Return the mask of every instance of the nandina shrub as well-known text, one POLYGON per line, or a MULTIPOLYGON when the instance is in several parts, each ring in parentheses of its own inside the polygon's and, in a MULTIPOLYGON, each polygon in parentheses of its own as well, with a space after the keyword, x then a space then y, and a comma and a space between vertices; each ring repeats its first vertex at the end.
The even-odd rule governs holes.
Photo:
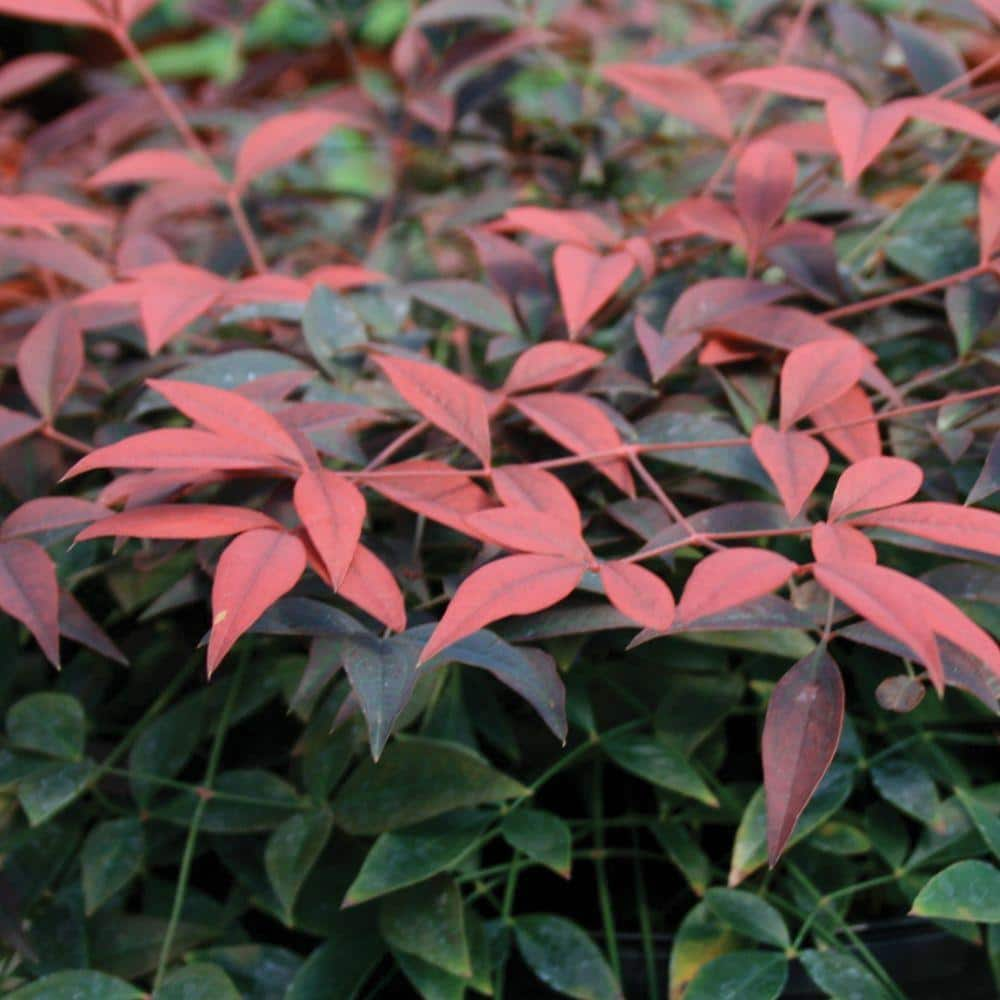
POLYGON ((673 997, 778 997, 792 968, 830 995, 902 995, 849 921, 881 912, 925 914, 968 938, 995 921, 1000 799, 983 755, 1000 688, 995 567, 999 552, 996 337, 1000 301, 1000 128, 994 122, 998 6, 990 0, 899 20, 870 5, 539 4, 357 3, 336 12, 318 0, 241 4, 139 0, 0 0, 0 13, 64 25, 65 51, 33 52, 0 66, 4 364, 0 472, 8 510, 0 528, 0 607, 9 616, 3 775, 7 984, 19 995, 204 996, 525 995, 522 964, 565 996, 617 997, 628 969, 618 929, 637 929, 642 947, 641 992, 659 996, 656 933, 676 930, 669 971, 673 997), (80 102, 57 114, 31 95, 66 73, 80 102), (550 880, 592 864, 597 903, 550 880), (586 935, 600 923, 607 959, 586 935))

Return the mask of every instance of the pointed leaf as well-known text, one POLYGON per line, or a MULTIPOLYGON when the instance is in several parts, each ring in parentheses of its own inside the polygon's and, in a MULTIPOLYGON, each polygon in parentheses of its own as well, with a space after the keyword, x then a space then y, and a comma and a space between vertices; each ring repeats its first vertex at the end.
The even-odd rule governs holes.
POLYGON ((252 509, 210 504, 166 504, 137 508, 108 516, 86 528, 77 535, 76 542, 102 537, 129 537, 155 539, 204 539, 236 534, 255 529, 281 530, 280 524, 261 512, 252 509))
MULTIPOLYGON (((516 397, 513 401, 518 410, 545 433, 571 452, 581 455, 613 452, 621 448, 623 443, 618 430, 598 404, 585 397, 565 393, 549 392, 516 397)), ((634 484, 626 461, 621 458, 594 459, 593 464, 628 496, 634 495, 634 484)))
POLYGON ((178 182, 202 189, 224 191, 224 181, 213 167, 198 163, 185 153, 169 149, 134 151, 110 163, 88 179, 87 186, 93 188, 112 185, 146 182, 178 182))
POLYGON ((25 625, 35 638, 51 663, 58 668, 60 664, 59 651, 59 593, 54 564, 43 548, 33 541, 21 539, 0 542, 0 609, 25 625))
POLYGON ((848 467, 839 479, 831 501, 829 514, 831 519, 839 519, 862 512, 904 503, 918 492, 923 482, 923 472, 919 466, 907 460, 891 457, 878 457, 859 461, 848 467))
POLYGON ((784 362, 781 374, 781 428, 785 431, 802 418, 840 398, 857 383, 870 361, 869 352, 856 340, 844 338, 831 339, 804 344, 791 351, 784 362))
POLYGON ((394 631, 402 631, 406 626, 406 615, 404 598, 392 573, 378 557, 363 545, 358 543, 351 562, 339 588, 340 595, 365 611, 394 631))
POLYGON ((421 655, 420 662, 424 662, 454 642, 501 618, 532 613, 556 604, 574 590, 583 575, 583 565, 560 557, 536 555, 514 555, 488 564, 473 572, 459 587, 421 655))
POLYGON ((867 166, 872 163, 889 143, 905 122, 907 113, 901 101, 891 103, 871 110, 854 94, 850 96, 836 96, 827 101, 826 116, 831 135, 840 157, 845 181, 850 185, 859 178, 867 166))
POLYGON ((603 352, 586 345, 563 341, 551 341, 532 346, 518 356, 504 384, 504 390, 509 393, 538 389, 577 376, 602 364, 606 358, 603 352))
POLYGON ((335 590, 340 587, 353 559, 359 541, 366 512, 365 500, 359 490, 348 480, 327 469, 305 471, 297 480, 293 493, 296 511, 327 571, 332 586, 335 590))
POLYGON ((269 836, 264 853, 264 864, 268 879, 282 905, 287 920, 291 920, 296 899, 302 886, 326 844, 332 829, 332 815, 325 810, 293 815, 280 824, 269 836))
POLYGON ((819 562, 858 562, 876 564, 877 556, 873 543, 862 532, 847 524, 829 523, 821 522, 814 525, 811 534, 811 546, 815 559, 819 562))
POLYGON ((751 247, 760 249, 764 237, 784 215, 794 191, 796 176, 796 165, 794 157, 787 148, 772 141, 764 139, 750 143, 737 162, 735 173, 735 204, 751 247))
POLYGON ((462 279, 436 279, 410 283, 404 287, 407 293, 427 306, 445 313, 466 324, 495 333, 514 336, 518 333, 518 324, 509 306, 503 299, 482 284, 462 279))
POLYGON ((744 86, 782 94, 806 100, 825 101, 833 97, 856 97, 855 90, 833 74, 796 66, 781 65, 743 71, 728 76, 723 83, 727 86, 744 86))
POLYGON ((838 399, 815 410, 810 417, 816 426, 821 429, 826 440, 850 461, 855 462, 881 455, 881 442, 877 423, 874 419, 874 409, 868 396, 860 386, 855 386, 838 399))
POLYGON ((602 739, 602 746, 613 761, 624 769, 657 786, 695 799, 713 808, 718 806, 718 801, 693 765, 676 749, 659 736, 630 733, 622 733, 602 739))
POLYGON ((37 533, 44 533, 90 523, 113 514, 105 506, 96 502, 74 497, 40 497, 26 502, 14 510, 0 525, 0 537, 11 538, 37 533))
POLYGON ((470 515, 468 521, 476 535, 508 550, 551 556, 559 556, 582 563, 590 558, 589 549, 580 534, 568 523, 556 515, 527 510, 522 507, 503 507, 483 511, 470 515))
POLYGON ((953 864, 930 879, 921 890, 915 899, 911 910, 911 914, 938 920, 956 920, 995 924, 1000 923, 1000 872, 995 865, 979 860, 964 860, 953 864))
POLYGON ((42 421, 36 417, 0 406, 0 449, 5 448, 30 435, 42 425, 42 421))
POLYGON ((979 225, 980 259, 982 263, 987 263, 1000 249, 1000 155, 995 155, 980 181, 979 202, 979 225))
POLYGON ((378 355, 374 359, 403 399, 426 419, 458 440, 477 456, 485 467, 490 464, 490 451, 489 408, 486 394, 478 387, 461 377, 439 366, 388 355, 378 355))
POLYGON ((384 938, 394 951, 417 956, 423 961, 460 979, 468 979, 473 973, 463 899, 457 883, 451 879, 440 877, 392 895, 384 902, 380 917, 380 929, 384 938))
POLYGON ((213 623, 209 640, 207 661, 209 677, 235 642, 273 603, 289 591, 298 581, 307 565, 305 551, 300 541, 293 536, 279 531, 255 529, 241 535, 229 544, 219 559, 212 588, 212 605, 213 623))
POLYGON ((718 613, 770 593, 787 582, 797 568, 796 564, 777 553, 757 548, 733 548, 711 553, 696 564, 686 584, 677 609, 677 625, 686 624, 699 618, 718 613))
POLYGON ((636 337, 650 371, 653 382, 657 382, 672 371, 701 345, 701 334, 693 333, 668 336, 658 333, 641 315, 636 320, 636 337))
POLYGON ((110 19, 100 13, 97 7, 86 0, 45 0, 41 3, 31 0, 0 0, 0 13, 11 17, 107 30, 110 26, 110 19))
POLYGON ((966 499, 966 504, 972 504, 977 503, 990 497, 1000 489, 1000 432, 994 439, 982 469, 971 489, 966 499))
POLYGON ((759 425, 752 431, 751 442, 754 453, 773 481, 790 520, 797 517, 822 477, 829 462, 829 454, 823 445, 807 434, 791 431, 777 431, 765 425, 759 425))
POLYGON ((821 647, 815 653, 800 661, 784 675, 772 693, 768 705, 762 740, 762 750, 768 821, 768 862, 773 868, 788 842, 796 823, 832 762, 840 737, 844 714, 844 687, 838 667, 821 647))
POLYGON ((84 842, 81 854, 82 885, 87 915, 93 914, 103 903, 126 886, 141 871, 145 853, 145 842, 142 824, 138 819, 130 818, 103 821, 91 829, 84 842))
POLYGON ((748 950, 736 950, 715 958, 699 969, 684 993, 685 1000, 742 1000, 749 997, 755 1000, 778 1000, 784 991, 789 971, 789 962, 786 956, 779 953, 748 950))
POLYGON ((903 503, 866 514, 857 519, 857 523, 879 527, 932 540, 940 543, 1000 556, 1000 514, 992 511, 939 502, 903 503))
POLYGON ((599 572, 608 599, 612 605, 636 623, 644 627, 665 631, 670 628, 674 618, 675 606, 672 594, 667 586, 658 576, 639 565, 622 561, 615 561, 601 564, 599 572))
POLYGON ((541 810, 522 808, 512 812, 503 819, 500 827, 502 836, 514 849, 519 850, 530 858, 548 867, 564 878, 568 878, 571 870, 572 833, 565 821, 554 814, 541 810))
POLYGON ((54 52, 38 52, 8 60, 0 69, 0 102, 4 102, 25 92, 33 89, 74 67, 77 61, 71 56, 54 52))
POLYGON ((683 67, 634 63, 616 63, 603 66, 601 72, 604 78, 633 96, 675 116, 694 123, 710 134, 727 141, 732 138, 732 130, 727 111, 715 87, 694 71, 683 67))
POLYGON ((570 490, 552 473, 527 465, 510 465, 494 469, 492 479, 493 486, 504 505, 532 510, 558 518, 575 535, 582 534, 582 522, 578 505, 570 490))
POLYGON ((575 338, 598 311, 614 294, 628 278, 635 266, 631 256, 623 252, 602 255, 585 248, 569 244, 563 244, 556 249, 553 259, 555 276, 563 311, 571 338, 575 338))
POLYGON ((65 308, 56 308, 48 310, 43 318, 31 329, 20 345, 17 357, 18 376, 26 395, 45 420, 50 421, 55 417, 79 380, 84 365, 84 347, 82 333, 70 310, 65 308))

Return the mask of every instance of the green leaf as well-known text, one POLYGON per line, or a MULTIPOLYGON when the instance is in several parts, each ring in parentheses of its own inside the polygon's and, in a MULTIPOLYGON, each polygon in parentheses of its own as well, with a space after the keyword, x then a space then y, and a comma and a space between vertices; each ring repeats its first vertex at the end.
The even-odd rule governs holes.
POLYGON ((9 1000, 136 1000, 146 995, 142 991, 119 979, 101 972, 89 970, 73 970, 54 973, 18 989, 9 995, 9 1000))
POLYGON ((299 956, 285 948, 254 944, 242 944, 222 947, 212 947, 188 953, 185 957, 190 961, 207 962, 222 968, 242 993, 243 1000, 273 1000, 284 997, 294 977, 303 964, 299 956))
POLYGON ((84 747, 86 722, 83 707, 77 699, 69 695, 53 692, 40 692, 23 698, 11 707, 7 714, 6 723, 8 738, 14 746, 64 760, 79 761, 82 757, 84 747))
POLYGON ((930 775, 916 762, 900 757, 891 757, 873 764, 871 771, 872 782, 881 796, 906 814, 923 823, 933 827, 940 807, 940 801, 936 787, 930 775))
MULTIPOLYGON (((216 796, 211 797, 203 813, 202 830, 212 833, 248 833, 271 830, 280 825, 290 812, 298 809, 299 799, 293 787, 271 772, 260 770, 233 770, 219 775, 213 786, 214 792, 246 798, 246 802, 232 801, 216 796)), ((184 826, 189 825, 197 800, 194 794, 185 791, 156 811, 156 818, 184 826)))
POLYGON ((885 253, 893 264, 925 283, 955 273, 975 264, 978 258, 977 240, 967 223, 975 219, 977 214, 975 185, 963 183, 945 183, 917 200, 903 212, 896 225, 896 235, 885 244, 885 253))
POLYGON ((993 923, 1000 923, 1000 872, 994 865, 978 860, 965 860, 952 865, 929 880, 917 895, 911 910, 913 915, 939 919, 993 923))
POLYGON ((716 958, 700 969, 684 993, 684 1000, 775 1000, 782 994, 788 973, 788 959, 781 954, 744 950, 739 950, 716 958))
POLYGON ((306 304, 302 322, 303 334, 313 356, 326 373, 336 376, 340 368, 337 358, 367 342, 367 335, 364 323, 347 298, 320 284, 315 287, 306 304))
POLYGON ((302 885, 326 844, 332 828, 332 816, 327 812, 298 813, 290 817, 274 830, 267 842, 264 859, 268 877, 286 913, 286 921, 291 923, 295 900, 302 885))
POLYGON ((678 868, 693 891, 698 896, 703 896, 711 880, 712 863, 686 825, 678 821, 670 821, 649 826, 651 831, 674 865, 678 868))
POLYGON ((524 786, 491 767, 482 757, 460 745, 419 738, 394 741, 378 764, 367 760, 359 766, 345 784, 334 803, 335 822, 353 835, 370 835, 405 827, 448 811, 519 797, 529 792, 524 786))
POLYGON ((980 833, 984 841, 996 859, 1000 860, 1000 820, 993 809, 984 803, 972 790, 958 786, 955 790, 957 797, 980 833))
MULTIPOLYGON (((729 886, 735 886, 767 862, 766 828, 766 808, 763 788, 758 788, 745 809, 735 838, 729 876, 729 886)), ((841 808, 852 790, 852 768, 834 761, 800 818, 788 843, 789 847, 801 841, 841 808)))
POLYGON ((440 279, 415 282, 405 285, 405 290, 416 300, 430 307, 445 313, 461 322, 495 333, 517 335, 518 331, 517 323, 507 303, 487 287, 468 280, 458 279, 440 279))
POLYGON ((401 951, 393 954, 397 964, 423 1000, 464 1000, 467 982, 439 967, 430 963, 411 953, 401 951))
POLYGON ((471 956, 466 932, 462 897, 457 884, 451 879, 440 877, 388 896, 381 907, 380 926, 383 937, 392 950, 417 955, 420 959, 465 980, 472 975, 471 956))
POLYGON ((501 825, 501 832, 505 840, 514 848, 521 851, 530 858, 550 868, 564 878, 569 878, 571 867, 571 857, 572 837, 570 827, 559 817, 547 811, 522 808, 505 817, 501 825))
POLYGON ((602 746, 614 762, 624 769, 658 786, 696 799, 712 807, 718 807, 718 801, 696 770, 678 751, 656 736, 628 733, 624 733, 602 740, 602 746))
POLYGON ((220 967, 204 962, 197 962, 175 970, 167 976, 156 995, 156 1000, 241 1000, 241 996, 232 981, 220 967))
POLYGON ((702 901, 698 903, 687 913, 678 929, 671 949, 669 970, 670 984, 669 997, 674 998, 684 995, 690 984, 701 969, 713 960, 738 948, 742 942, 740 937, 720 921, 706 903, 702 901))
POLYGON ((365 910, 338 914, 335 926, 331 927, 329 939, 312 953, 295 976, 282 1000, 353 1000, 386 951, 377 931, 373 912, 365 910))
POLYGON ((144 774, 167 778, 174 778, 190 759, 201 740, 207 735, 213 701, 213 692, 204 689, 186 698, 144 728, 129 753, 130 782, 134 796, 140 805, 147 806, 161 786, 141 778, 144 774))
POLYGON ((82 884, 87 915, 92 914, 109 898, 125 886, 142 868, 145 851, 145 841, 142 823, 136 817, 101 822, 91 830, 84 843, 82 851, 82 884))
MULTIPOLYGON (((151 972, 157 967, 168 923, 167 918, 139 914, 123 913, 107 907, 88 924, 91 935, 91 963, 124 978, 133 979, 151 972)), ((219 930, 216 924, 207 925, 183 919, 177 924, 170 958, 175 960, 195 946, 217 935, 219 930)))
POLYGON ((92 773, 94 765, 88 761, 77 763, 54 763, 28 776, 18 784, 18 798, 32 826, 36 826, 46 821, 77 798, 85 789, 92 773))
POLYGON ((437 819, 403 831, 385 833, 378 837, 365 858, 360 871, 345 895, 344 906, 353 905, 425 880, 458 864, 478 843, 486 822, 481 816, 453 816, 437 819))
POLYGON ((603 955, 587 934, 575 924, 562 917, 547 915, 530 915, 516 918, 514 927, 518 948, 526 963, 545 984, 556 991, 579 1000, 621 1000, 623 993, 603 955))
POLYGON ((705 901, 711 912, 725 925, 744 937, 783 949, 789 947, 790 941, 787 928, 781 915, 766 901, 748 892, 722 888, 712 888, 705 894, 705 901))
POLYGON ((945 303, 948 320, 956 341, 959 355, 964 356, 975 344, 980 334, 993 323, 1000 308, 1000 287, 991 273, 948 288, 945 293, 945 303))
POLYGON ((806 950, 799 954, 799 959, 817 986, 835 1000, 889 1000, 891 995, 873 974, 855 956, 843 951, 828 951, 806 950))

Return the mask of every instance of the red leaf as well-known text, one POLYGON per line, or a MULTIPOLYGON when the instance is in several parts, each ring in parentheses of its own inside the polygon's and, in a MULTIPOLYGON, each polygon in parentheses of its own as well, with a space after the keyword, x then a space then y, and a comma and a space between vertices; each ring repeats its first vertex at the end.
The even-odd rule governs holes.
POLYGON ((954 130, 995 145, 1000 145, 1000 128, 980 113, 959 103, 928 95, 903 99, 893 103, 901 108, 905 115, 936 124, 947 129, 954 130))
POLYGON ((852 526, 845 524, 821 522, 814 524, 811 535, 811 545, 815 559, 819 562, 856 562, 873 564, 877 563, 877 555, 873 544, 864 534, 852 526))
POLYGON ((281 525, 263 513, 252 509, 223 505, 192 503, 155 505, 138 508, 109 516, 83 529, 76 537, 77 542, 102 537, 130 537, 152 539, 204 539, 236 534, 255 529, 281 530, 281 525))
POLYGON ((509 393, 538 389, 573 377, 599 366, 605 359, 603 352, 585 345, 563 341, 550 341, 530 347, 517 358, 504 384, 504 390, 509 393))
POLYGON ((383 468, 365 477, 364 483, 399 505, 460 531, 467 532, 467 515, 492 506, 489 496, 470 479, 468 475, 442 462, 429 460, 412 460, 383 468))
POLYGON ((553 258, 555 277, 566 322, 571 337, 575 337, 587 323, 624 283, 635 266, 632 256, 622 251, 603 256, 588 249, 570 244, 561 244, 556 250, 553 258))
POLYGON ((879 527, 932 540, 940 543, 1000 556, 1000 514, 992 511, 939 502, 921 502, 903 504, 863 515, 856 523, 879 527))
POLYGON ((669 629, 674 619, 675 607, 674 599, 667 585, 656 575, 642 566, 622 561, 601 563, 599 570, 608 600, 616 609, 641 626, 662 631, 669 629))
POLYGON ((255 449, 259 452, 284 459, 294 465, 304 465, 303 454, 294 440, 278 420, 267 411, 239 393, 191 382, 148 379, 147 385, 197 424, 221 437, 239 442, 242 446, 255 449))
POLYGON ((32 20, 104 29, 110 26, 109 18, 98 12, 97 7, 86 0, 0 0, 0 14, 32 20))
POLYGON ((95 651, 101 655, 124 665, 128 665, 128 659, 99 626, 94 622, 68 589, 59 589, 59 630, 60 634, 95 651))
POLYGON ((499 619, 514 615, 523 615, 539 611, 558 603, 573 591, 583 575, 584 566, 559 557, 536 555, 514 555, 490 563, 476 570, 461 583, 421 654, 419 663, 425 662, 448 646, 499 619))
POLYGON ((184 153, 169 149, 142 150, 128 154, 114 161, 89 178, 87 187, 94 188, 112 185, 167 181, 188 184, 194 187, 217 191, 224 195, 225 183, 214 167, 199 163, 184 153))
POLYGON ((854 182, 890 142, 906 120, 906 112, 901 102, 893 102, 880 108, 870 109, 853 93, 845 96, 832 97, 827 103, 826 116, 831 134, 841 160, 845 181, 849 184, 854 182))
POLYGON ((305 280, 309 286, 324 285, 336 291, 342 291, 373 284, 386 283, 389 279, 386 274, 356 265, 324 265, 306 273, 305 280))
POLYGON ((41 497, 26 502, 11 513, 0 526, 0 537, 10 538, 62 529, 92 522, 112 514, 103 504, 74 497, 41 497))
POLYGON ((403 399, 425 418, 463 444, 479 458, 484 467, 488 467, 490 463, 489 398, 483 390, 459 376, 439 366, 387 355, 377 355, 374 359, 403 399))
POLYGON ((829 462, 829 455, 823 445, 808 435, 800 432, 776 431, 764 424, 755 428, 751 436, 751 443, 754 453, 773 481, 790 519, 794 519, 800 512, 824 473, 829 462))
POLYGON ((96 450, 85 456, 64 475, 65 479, 96 469, 105 468, 201 470, 245 470, 282 468, 281 463, 268 457, 259 450, 209 432, 190 429, 159 429, 135 435, 96 450))
POLYGON ((775 66, 738 72, 727 77, 723 82, 725 86, 745 86, 795 97, 806 100, 823 101, 836 97, 856 97, 856 92, 842 80, 830 73, 793 66, 775 66))
POLYGON ((845 337, 811 342, 795 348, 786 358, 781 373, 780 427, 785 430, 817 409, 828 405, 841 397, 857 383, 870 360, 869 352, 857 341, 845 337))
POLYGON ((251 182, 264 173, 286 164, 316 146, 334 126, 346 124, 356 126, 364 124, 354 117, 341 111, 308 108, 273 117, 259 125, 248 135, 237 154, 234 185, 238 191, 243 191, 251 182))
POLYGON ((697 349, 701 342, 699 333, 682 334, 668 337, 657 332, 643 316, 637 316, 635 326, 637 340, 649 368, 652 380, 657 382, 668 374, 697 349))
POLYGON ((735 205, 746 232, 752 258, 762 245, 764 237, 784 215, 794 191, 796 178, 796 164, 794 156, 783 146, 768 140, 758 140, 749 145, 737 162, 735 174, 735 205))
POLYGON ((60 664, 59 651, 59 626, 58 621, 59 593, 54 564, 43 548, 33 541, 22 539, 0 541, 0 609, 25 625, 35 638, 51 663, 58 668, 60 664))
POLYGON ((294 503, 297 513, 325 567, 334 590, 339 589, 354 557, 359 540, 366 512, 365 501, 359 490, 348 480, 327 469, 304 472, 297 481, 294 490, 294 503))
POLYGON ((589 550, 578 531, 573 530, 572 525, 551 514, 527 510, 521 507, 488 509, 469 516, 468 521, 476 535, 506 549, 542 555, 561 556, 565 558, 582 562, 590 559, 589 550))
POLYGON ((985 264, 1000 248, 1000 154, 993 158, 982 179, 979 194, 979 223, 980 261, 985 264))
POLYGON ((485 227, 465 229, 465 234, 473 244, 482 267, 491 282, 511 299, 525 292, 546 293, 547 283, 544 274, 530 251, 508 238, 485 227))
POLYGON ((47 311, 39 322, 35 324, 20 345, 17 357, 18 375, 26 395, 47 422, 53 419, 75 386, 83 370, 84 356, 83 336, 69 309, 57 307, 47 311))
POLYGON ((695 124, 710 134, 727 141, 733 137, 728 113, 715 87, 694 71, 683 67, 633 63, 616 63, 603 66, 601 71, 604 78, 633 96, 675 116, 695 124))
POLYGON ((236 641, 271 605, 295 586, 306 566, 306 554, 302 544, 295 536, 279 531, 260 529, 246 532, 230 542, 219 558, 212 589, 213 623, 208 646, 207 667, 209 677, 236 641))
POLYGON ((762 549, 746 547, 715 551, 696 564, 686 584, 677 609, 678 624, 687 624, 699 618, 716 614, 770 593, 787 582, 797 568, 796 564, 777 553, 762 549))
MULTIPOLYGON (((581 455, 614 451, 624 445, 615 426, 597 403, 585 397, 555 392, 516 397, 512 402, 532 422, 569 451, 581 455)), ((611 458, 594 460, 593 464, 619 488, 629 496, 634 495, 634 485, 626 460, 611 458)))
POLYGON ((492 478, 493 486, 501 500, 507 507, 519 507, 551 515, 560 519, 576 536, 582 533, 581 515, 576 501, 569 489, 552 473, 526 465, 511 465, 494 469, 492 478))
MULTIPOLYGON (((155 354, 170 340, 187 326, 211 309, 226 291, 226 282, 214 274, 199 268, 176 263, 162 263, 144 268, 134 274, 136 281, 134 288, 150 354, 155 354)), ((100 289, 106 293, 110 289, 100 289)))
POLYGON ((619 242, 619 235, 597 216, 585 211, 552 209, 533 206, 522 206, 510 209, 491 228, 503 231, 516 231, 527 232, 560 243, 568 243, 591 248, 614 245, 619 242))
POLYGON ((340 595, 395 631, 403 631, 406 627, 406 616, 403 596, 391 572, 373 553, 362 544, 358 544, 349 568, 339 588, 340 595))
POLYGON ((682 292, 668 315, 664 332, 669 338, 684 333, 700 332, 713 326, 725 317, 736 315, 749 308, 767 304, 788 296, 790 289, 743 278, 715 278, 699 282, 682 292))
POLYGON ((739 218, 729 205, 720 202, 710 197, 704 196, 689 198, 673 206, 674 217, 693 232, 702 234, 729 244, 744 246, 747 240, 747 233, 739 218))
POLYGON ((769 700, 762 738, 762 752, 767 814, 768 859, 770 867, 774 867, 793 832, 796 822, 820 783, 835 755, 843 725, 845 696, 843 683, 838 667, 821 646, 792 667, 776 685, 769 700))
POLYGON ((10 60, 0 67, 0 102, 6 101, 36 87, 61 74, 74 66, 77 62, 73 57, 59 53, 49 52, 41 52, 10 60))
POLYGON ((851 462, 856 462, 881 455, 881 442, 877 423, 874 419, 874 409, 865 391, 856 385, 838 399, 816 409, 811 415, 812 421, 822 432, 827 441, 851 462))
POLYGON ((920 600, 914 601, 917 582, 904 574, 886 567, 857 562, 824 562, 814 565, 814 576, 824 588, 878 628, 897 639, 911 650, 919 660, 925 664, 939 690, 943 684, 943 670, 935 637, 925 608, 920 600))
POLYGON ((904 459, 882 456, 860 461, 848 467, 841 476, 834 491, 829 510, 829 519, 838 519, 865 511, 904 503, 918 492, 923 481, 923 472, 916 464, 904 459))

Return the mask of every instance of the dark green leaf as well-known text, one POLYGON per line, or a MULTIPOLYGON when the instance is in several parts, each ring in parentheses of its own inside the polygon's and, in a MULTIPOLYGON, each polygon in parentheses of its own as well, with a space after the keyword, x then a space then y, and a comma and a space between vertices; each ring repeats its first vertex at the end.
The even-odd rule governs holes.
POLYGON ((965 860, 952 865, 929 880, 920 891, 912 906, 911 914, 937 919, 994 923, 1000 923, 1000 872, 994 865, 978 860, 965 860))
POLYGON ((514 848, 521 851, 531 859, 545 865, 563 877, 568 878, 570 874, 572 839, 571 830, 564 820, 552 813, 540 810, 521 808, 506 816, 501 825, 501 832, 505 840, 514 848))
POLYGON ((1000 307, 1000 286, 992 274, 980 276, 969 281, 949 287, 945 293, 945 304, 949 323, 954 334, 959 355, 964 356, 975 344, 981 333, 992 324, 1000 307))
POLYGON ((300 957, 287 949, 267 945, 244 944, 221 947, 215 947, 188 953, 186 957, 189 961, 208 962, 223 969, 241 992, 242 1000, 279 1000, 284 997, 294 977, 303 964, 300 957))
POLYGON ((145 995, 142 991, 121 980, 97 971, 87 970, 74 970, 55 973, 20 988, 9 995, 9 1000, 137 1000, 145 995))
MULTIPOLYGON (((213 786, 214 792, 247 800, 235 801, 216 795, 211 797, 203 813, 202 830, 212 833, 247 833, 274 829, 293 811, 298 808, 299 800, 294 788, 271 772, 260 770, 237 770, 220 774, 213 786)), ((156 811, 156 817, 185 827, 189 824, 197 802, 196 794, 184 791, 156 811)))
POLYGON ((984 841, 996 859, 1000 861, 1000 820, 993 809, 979 796, 973 791, 967 788, 957 787, 956 795, 972 821, 980 833, 984 841))
POLYGON ((383 937, 394 951, 418 955, 420 959, 463 979, 472 976, 471 956, 466 932, 463 902, 458 886, 453 880, 440 877, 388 896, 381 909, 380 925, 383 937))
POLYGON ((995 437, 981 471, 966 500, 966 504, 974 504, 990 497, 1000 489, 1000 432, 995 437))
POLYGON ((6 721, 8 738, 14 746, 64 760, 79 761, 83 755, 86 723, 83 707, 77 699, 69 695, 53 692, 39 692, 21 699, 8 711, 6 721))
POLYGON ((332 818, 327 811, 295 814, 280 824, 269 837, 265 851, 265 867, 271 883, 285 911, 287 921, 291 922, 296 898, 301 887, 327 842, 332 828, 332 818))
POLYGON ((543 982, 556 991, 579 1000, 621 1000, 623 993, 603 955, 587 934, 574 923, 562 917, 547 915, 530 915, 516 918, 515 935, 520 952, 526 963, 543 982))
POLYGON ((877 762, 872 766, 871 773, 873 784, 882 797, 908 815, 928 825, 933 825, 940 807, 940 801, 936 787, 930 775, 916 762, 896 756, 877 762))
POLYGON ((670 998, 682 996, 701 969, 717 957, 733 951, 741 945, 741 938, 719 920, 703 900, 698 903, 687 913, 676 933, 671 950, 669 971, 670 979, 670 998))
POLYGON ((684 993, 685 1000, 775 1000, 782 994, 788 973, 788 960, 784 955, 757 951, 740 950, 715 958, 700 969, 684 993))
POLYGON ((383 834, 377 838, 365 859, 360 871, 345 895, 344 905, 353 905, 420 882, 455 866, 478 844, 485 822, 481 817, 458 814, 428 822, 407 830, 383 834))
POLYGON ((696 799, 710 806, 717 807, 718 801, 696 770, 681 754, 656 736, 629 733, 625 733, 602 740, 602 746, 615 763, 634 774, 658 786, 696 799))
POLYGON ((528 793, 524 786, 491 767, 482 757, 459 745, 418 738, 394 741, 379 764, 367 760, 360 765, 344 786, 334 803, 335 821, 351 834, 369 835, 405 827, 448 811, 517 797, 528 793))
POLYGON ((312 953, 295 976, 282 1000, 353 1000, 383 955, 385 949, 374 924, 374 913, 366 911, 339 914, 336 927, 332 928, 328 941, 312 953))
POLYGON ((790 941, 787 928, 781 915, 766 901, 748 892, 714 887, 705 894, 705 902, 719 921, 744 937, 783 949, 789 947, 790 941))
POLYGON ((325 285, 320 284, 315 287, 306 304, 302 322, 303 334, 313 356, 327 374, 336 375, 338 371, 337 357, 343 359, 345 353, 366 343, 367 335, 363 321, 346 297, 338 294, 325 285))
POLYGON ((136 817, 101 822, 91 830, 84 843, 81 859, 82 867, 82 883, 87 915, 92 914, 109 898, 125 886, 142 868, 145 850, 145 841, 142 823, 136 817))
POLYGON ((166 977, 161 988, 157 992, 157 1000, 241 1000, 241 996, 232 981, 220 967, 204 962, 198 962, 175 970, 166 977))
POLYGON ((393 954, 397 963, 406 977, 423 1000, 463 1000, 466 992, 467 982, 439 967, 430 963, 411 953, 400 951, 393 954))
POLYGON ((54 763, 24 779, 18 786, 18 798, 32 826, 36 826, 49 819, 79 796, 85 789, 93 770, 93 764, 88 761, 77 763, 54 763))
POLYGON ((445 313, 461 322, 495 333, 516 335, 518 331, 517 323, 508 305, 487 287, 463 279, 441 279, 415 282, 405 286, 405 290, 417 301, 445 313))
POLYGON ((888 1000, 891 995, 873 974, 855 957, 843 951, 828 951, 806 950, 799 954, 799 959, 813 980, 828 996, 837 1000, 888 1000))

